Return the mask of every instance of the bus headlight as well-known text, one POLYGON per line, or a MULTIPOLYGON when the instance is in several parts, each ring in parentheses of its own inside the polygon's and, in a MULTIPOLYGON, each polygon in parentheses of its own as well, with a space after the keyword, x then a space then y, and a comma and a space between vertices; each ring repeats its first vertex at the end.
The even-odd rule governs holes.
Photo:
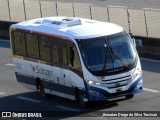
POLYGON ((93 80, 88 80, 87 84, 88 83, 90 85, 95 85, 93 84, 100 85, 100 83, 92 81, 93 80))
POLYGON ((95 84, 95 82, 90 80, 89 79, 88 84, 91 85, 95 84))

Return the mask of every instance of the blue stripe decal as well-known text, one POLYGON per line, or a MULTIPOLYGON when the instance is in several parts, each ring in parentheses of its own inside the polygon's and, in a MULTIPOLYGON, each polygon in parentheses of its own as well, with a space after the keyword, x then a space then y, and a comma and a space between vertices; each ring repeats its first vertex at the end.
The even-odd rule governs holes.
POLYGON ((76 94, 75 93, 75 91, 73 87, 69 87, 67 86, 54 83, 47 81, 43 81, 43 84, 45 88, 51 90, 51 89, 55 91, 56 91, 67 94, 72 95, 76 94))
MULTIPOLYGON (((75 95, 75 89, 73 87, 69 87, 67 86, 54 83, 50 82, 52 81, 41 80, 45 89, 53 90, 59 92, 66 94, 73 95, 75 95)), ((30 77, 32 76, 23 75, 16 73, 17 81, 22 83, 26 83, 27 84, 36 86, 36 78, 30 77)))
POLYGON ((17 81, 23 83, 29 84, 32 85, 36 85, 36 79, 30 76, 27 76, 19 74, 17 72, 15 73, 16 75, 17 81))

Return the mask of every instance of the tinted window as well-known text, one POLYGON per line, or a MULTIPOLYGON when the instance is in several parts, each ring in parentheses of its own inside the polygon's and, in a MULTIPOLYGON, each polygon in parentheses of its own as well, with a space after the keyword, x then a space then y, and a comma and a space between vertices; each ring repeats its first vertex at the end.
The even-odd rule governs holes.
POLYGON ((41 59, 46 61, 50 61, 50 53, 49 42, 47 37, 39 37, 39 43, 40 53, 40 57, 41 59))
POLYGON ((38 45, 38 39, 37 35, 30 34, 26 34, 26 39, 27 49, 27 53, 29 57, 38 58, 39 58, 39 54, 38 45))
POLYGON ((62 46, 62 63, 65 65, 67 65, 68 61, 67 56, 67 48, 64 46, 62 46))
POLYGON ((93 38, 85 40, 79 42, 79 44, 84 62, 88 69, 95 75, 99 75, 114 74, 118 72, 122 72, 125 70, 129 70, 133 69, 134 66, 136 61, 136 52, 134 49, 134 47, 131 39, 127 33, 126 32, 122 32, 113 35, 100 37, 98 38, 93 38))
POLYGON ((76 68, 81 69, 81 65, 79 56, 76 46, 73 47, 75 58, 74 56, 73 66, 76 68))
POLYGON ((53 63, 55 64, 59 64, 59 49, 58 45, 52 45, 52 55, 53 63))
POLYGON ((25 34, 20 32, 16 32, 15 30, 14 35, 14 50, 17 55, 24 55, 25 56, 26 55, 26 51, 25 38, 25 34))

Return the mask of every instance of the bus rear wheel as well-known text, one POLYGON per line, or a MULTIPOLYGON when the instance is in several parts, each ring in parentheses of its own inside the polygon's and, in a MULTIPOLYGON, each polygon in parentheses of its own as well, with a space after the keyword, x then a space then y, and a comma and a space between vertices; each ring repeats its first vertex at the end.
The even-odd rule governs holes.
POLYGON ((49 95, 45 93, 44 87, 41 81, 40 86, 40 93, 42 97, 42 98, 46 99, 50 96, 49 95))

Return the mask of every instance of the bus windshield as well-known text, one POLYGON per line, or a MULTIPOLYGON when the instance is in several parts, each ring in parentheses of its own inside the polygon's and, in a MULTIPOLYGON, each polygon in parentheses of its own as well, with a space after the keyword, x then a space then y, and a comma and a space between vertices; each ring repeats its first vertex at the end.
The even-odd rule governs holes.
POLYGON ((132 41, 129 35, 126 32, 123 32, 113 35, 95 38, 88 39, 84 40, 80 40, 79 44, 80 50, 82 54, 83 59, 86 66, 89 70, 89 71, 95 75, 105 75, 110 73, 114 73, 126 70, 132 69, 135 64, 136 58, 136 54, 137 54, 132 41))

